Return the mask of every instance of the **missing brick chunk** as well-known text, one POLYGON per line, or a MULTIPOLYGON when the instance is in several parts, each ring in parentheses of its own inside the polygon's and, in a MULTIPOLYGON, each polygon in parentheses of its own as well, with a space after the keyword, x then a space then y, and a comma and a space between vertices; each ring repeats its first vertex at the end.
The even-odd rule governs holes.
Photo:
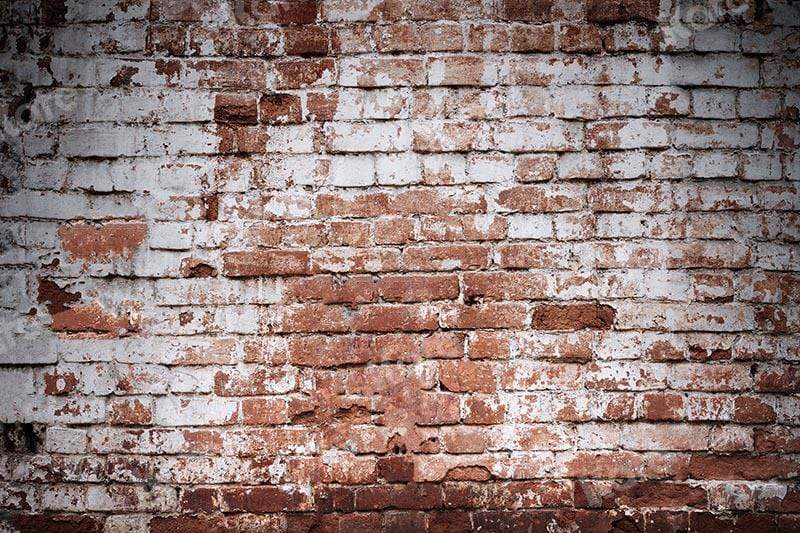
POLYGON ((2 425, 3 447, 4 451, 16 453, 36 453, 42 444, 43 438, 44 428, 36 426, 31 423, 6 423, 2 425))

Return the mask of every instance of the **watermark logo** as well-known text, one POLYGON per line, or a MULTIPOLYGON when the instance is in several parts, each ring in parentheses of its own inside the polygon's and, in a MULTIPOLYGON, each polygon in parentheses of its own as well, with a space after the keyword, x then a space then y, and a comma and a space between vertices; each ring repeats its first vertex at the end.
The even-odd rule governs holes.
MULTIPOLYGON (((79 105, 87 106, 88 102, 78 96, 82 91, 88 91, 83 85, 63 86, 54 80, 50 80, 50 85, 36 85, 27 74, 31 68, 39 68, 21 61, 11 65, 11 78, 8 85, 14 88, 15 97, 9 105, 2 119, 2 131, 7 140, 21 137, 24 133, 32 131, 42 124, 70 121, 76 116, 76 111, 81 110, 85 116, 88 108, 78 109, 79 105)), ((69 78, 76 80, 97 79, 97 65, 88 59, 79 61, 67 61, 64 66, 69 72, 69 78)))
POLYGON ((686 41, 696 34, 728 21, 739 20, 747 16, 752 7, 752 3, 745 0, 715 0, 699 2, 692 0, 678 0, 668 28, 668 32, 674 41, 686 41))

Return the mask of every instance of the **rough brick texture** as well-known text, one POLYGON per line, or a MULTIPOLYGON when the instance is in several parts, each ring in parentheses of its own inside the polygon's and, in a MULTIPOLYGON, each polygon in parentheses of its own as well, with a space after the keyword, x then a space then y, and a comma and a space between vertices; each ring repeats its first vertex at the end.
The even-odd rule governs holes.
POLYGON ((676 0, 7 0, 0 3, 0 323, 0 532, 349 532, 800 531, 800 115, 800 4, 786 0, 693 2, 676 0))

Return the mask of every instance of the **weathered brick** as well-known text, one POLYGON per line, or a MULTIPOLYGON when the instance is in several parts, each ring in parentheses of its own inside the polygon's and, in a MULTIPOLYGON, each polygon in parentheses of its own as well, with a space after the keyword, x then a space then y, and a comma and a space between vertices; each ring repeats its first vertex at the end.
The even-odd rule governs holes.
POLYGON ((214 112, 214 119, 218 122, 227 123, 250 124, 256 124, 258 121, 258 112, 255 98, 246 96, 221 94, 216 97, 214 112))
POLYGON ((276 79, 276 88, 281 89, 294 89, 308 86, 325 85, 330 85, 334 80, 336 73, 336 67, 335 62, 331 59, 302 59, 298 60, 288 60, 279 62, 275 64, 276 79))
POLYGON ((258 105, 258 112, 259 118, 262 122, 270 124, 278 124, 299 123, 302 119, 302 114, 300 100, 299 96, 287 94, 263 94, 259 100, 258 105))
POLYGON ((330 32, 320 26, 312 25, 301 25, 303 26, 288 27, 283 31, 284 43, 284 50, 287 55, 326 55, 330 48, 330 32))
POLYGON ((223 275, 237 277, 267 276, 282 275, 294 275, 305 274, 309 272, 309 260, 308 253, 303 251, 255 251, 251 252, 234 252, 226 253, 223 257, 223 275))
POLYGON ((147 225, 143 223, 127 223, 121 222, 96 225, 81 223, 62 225, 57 232, 64 248, 74 259, 86 262, 102 262, 109 261, 115 257, 130 257, 143 242, 147 234, 147 225))
POLYGON ((236 0, 232 2, 164 0, 12 1, 0 4, 0 107, 5 112, 0 205, 0 491, 2 531, 561 531, 792 531, 800 529, 798 496, 800 315, 800 186, 796 37, 800 14, 792 1, 709 6, 654 0, 236 0))
POLYGON ((344 58, 340 60, 339 65, 340 72, 339 83, 347 87, 375 87, 421 85, 425 83, 425 72, 423 60, 414 59, 383 57, 385 58, 344 58))
POLYGON ((532 326, 537 329, 552 330, 571 330, 587 328, 598 329, 607 329, 613 326, 616 313, 613 307, 603 304, 588 304, 552 305, 546 304, 534 309, 532 317, 532 326))
POLYGON ((600 31, 597 27, 589 25, 571 25, 562 26, 559 38, 559 44, 560 50, 566 52, 589 53, 596 53, 602 50, 602 36, 600 31))
POLYGON ((446 299, 457 299, 459 292, 458 278, 454 276, 399 275, 382 277, 378 283, 378 291, 383 300, 390 301, 407 302, 441 300, 446 299))
POLYGON ((652 22, 658 20, 660 4, 658 0, 621 0, 617 1, 589 0, 587 7, 587 16, 589 20, 606 23, 615 22, 623 22, 631 20, 643 20, 652 22))
POLYGON ((275 487, 263 486, 247 488, 241 487, 226 488, 221 490, 221 498, 223 506, 230 511, 242 511, 259 513, 289 511, 301 511, 310 509, 311 504, 310 496, 300 491, 298 487, 275 487))

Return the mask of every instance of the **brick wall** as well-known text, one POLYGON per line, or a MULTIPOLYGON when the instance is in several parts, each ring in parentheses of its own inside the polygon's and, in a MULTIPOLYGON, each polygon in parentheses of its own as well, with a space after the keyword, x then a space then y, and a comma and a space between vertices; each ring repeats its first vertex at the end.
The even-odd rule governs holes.
POLYGON ((800 275, 799 5, 782 1, 705 2, 696 10, 683 0, 46 0, 10 0, 0 4, 0 107, 3 117, 0 276, 0 532, 388 531, 800 531, 800 275))

